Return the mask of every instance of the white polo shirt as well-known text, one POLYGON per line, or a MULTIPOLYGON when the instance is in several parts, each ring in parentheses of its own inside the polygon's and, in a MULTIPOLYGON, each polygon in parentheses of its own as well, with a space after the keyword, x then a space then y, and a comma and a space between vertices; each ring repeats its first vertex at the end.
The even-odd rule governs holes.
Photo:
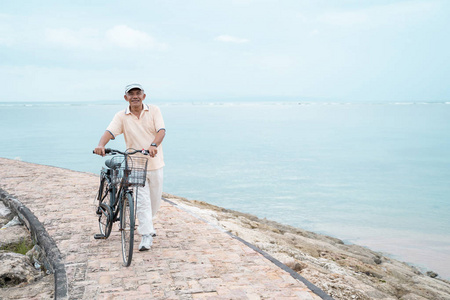
MULTIPOLYGON (((157 132, 165 128, 164 122, 160 110, 157 106, 151 105, 143 104, 144 108, 139 118, 132 114, 128 106, 128 108, 117 113, 107 128, 107 130, 112 134, 113 138, 123 133, 127 148, 132 148, 138 150, 145 149, 149 149, 155 137, 157 132)), ((157 155, 153 158, 148 158, 148 170, 155 170, 164 167, 164 164, 162 144, 157 147, 157 155)))

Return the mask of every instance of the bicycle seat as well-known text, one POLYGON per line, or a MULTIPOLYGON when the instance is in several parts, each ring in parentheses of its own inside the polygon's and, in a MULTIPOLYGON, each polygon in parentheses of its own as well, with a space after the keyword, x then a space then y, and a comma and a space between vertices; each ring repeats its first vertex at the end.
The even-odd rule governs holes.
POLYGON ((109 168, 114 169, 118 169, 121 165, 121 163, 116 161, 112 161, 112 159, 109 159, 105 161, 105 165, 109 168))

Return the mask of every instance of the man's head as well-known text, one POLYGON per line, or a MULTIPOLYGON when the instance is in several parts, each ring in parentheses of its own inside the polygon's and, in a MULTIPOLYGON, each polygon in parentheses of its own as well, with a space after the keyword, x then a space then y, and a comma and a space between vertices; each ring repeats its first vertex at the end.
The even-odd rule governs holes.
POLYGON ((130 108, 141 108, 142 106, 142 102, 145 98, 146 96, 144 92, 144 90, 140 84, 134 83, 130 84, 125 87, 125 93, 124 97, 126 101, 130 103, 130 108))

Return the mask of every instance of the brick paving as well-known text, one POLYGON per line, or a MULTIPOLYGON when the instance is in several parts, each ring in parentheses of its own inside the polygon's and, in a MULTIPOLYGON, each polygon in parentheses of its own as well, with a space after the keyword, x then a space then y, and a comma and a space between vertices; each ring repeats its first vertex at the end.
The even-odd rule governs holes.
POLYGON ((155 222, 157 233, 152 249, 146 252, 138 252, 137 247, 141 237, 137 236, 131 267, 122 267, 120 236, 116 222, 110 237, 106 240, 94 240, 93 236, 98 230, 94 201, 99 179, 96 175, 0 158, 0 187, 18 199, 34 213, 55 241, 63 256, 68 280, 69 299, 311 299, 316 300, 321 298, 309 290, 305 285, 249 247, 213 226, 178 208, 164 201, 155 222))

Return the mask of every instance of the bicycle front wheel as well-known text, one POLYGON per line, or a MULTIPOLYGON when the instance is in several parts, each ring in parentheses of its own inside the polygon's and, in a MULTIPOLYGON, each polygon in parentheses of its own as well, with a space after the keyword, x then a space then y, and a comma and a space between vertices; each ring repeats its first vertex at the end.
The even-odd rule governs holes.
POLYGON ((133 251, 135 222, 134 205, 133 196, 129 193, 125 193, 123 197, 122 202, 120 213, 120 229, 121 233, 122 253, 123 260, 124 266, 128 267, 131 263, 133 251))

